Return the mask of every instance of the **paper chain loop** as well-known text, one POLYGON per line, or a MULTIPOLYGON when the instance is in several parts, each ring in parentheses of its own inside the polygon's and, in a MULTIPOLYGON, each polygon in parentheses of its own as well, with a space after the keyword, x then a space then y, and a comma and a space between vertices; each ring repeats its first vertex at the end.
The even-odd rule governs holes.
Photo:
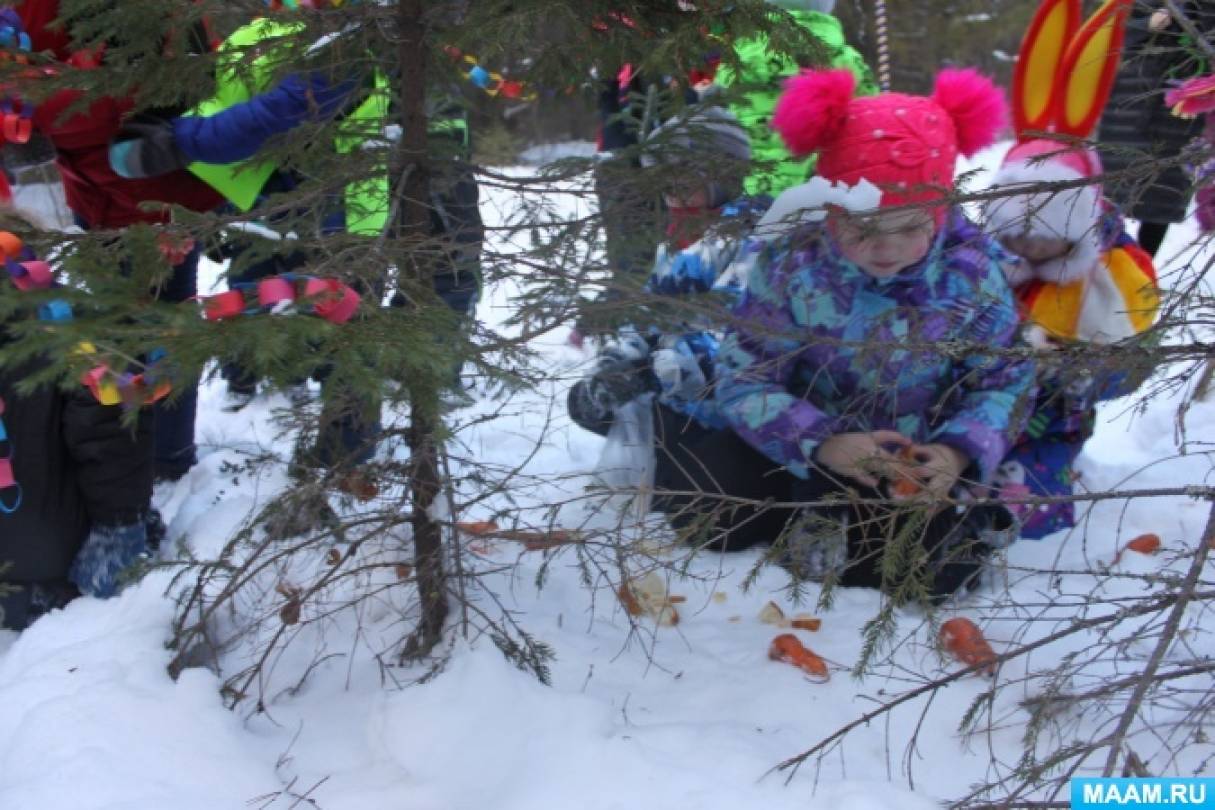
MULTIPOLYGON (((165 379, 155 379, 155 364, 164 357, 163 351, 155 350, 149 356, 146 372, 137 374, 115 372, 104 362, 92 367, 81 376, 81 382, 99 403, 106 405, 124 404, 134 406, 150 404, 162 399, 171 392, 171 384, 165 379)), ((53 285, 53 272, 48 264, 35 258, 33 253, 16 235, 6 231, 0 231, 0 254, 12 282, 20 291, 52 289, 53 285)), ((74 318, 71 306, 66 301, 55 299, 40 305, 38 312, 39 320, 51 322, 69 322, 74 318)), ((77 348, 76 353, 83 356, 95 356, 99 353, 92 344, 83 341, 77 348)))
MULTIPOLYGON (((0 146, 5 142, 21 144, 27 143, 32 135, 34 106, 19 99, 4 95, 0 100, 0 146)), ((31 43, 29 35, 10 26, 2 26, 0 33, 0 61, 11 61, 28 66, 31 43)))
POLYGON ((266 278, 256 282, 239 283, 226 292, 202 298, 204 317, 213 322, 243 315, 268 314, 284 314, 290 312, 301 312, 314 315, 335 324, 345 323, 353 317, 360 302, 360 296, 354 289, 336 279, 322 278, 292 274, 285 274, 266 278))
POLYGON ((454 46, 447 46, 444 50, 453 60, 460 60, 460 70, 471 83, 491 96, 501 96, 505 98, 532 101, 537 98, 536 92, 526 87, 523 83, 505 78, 500 74, 486 69, 480 65, 477 57, 471 54, 464 53, 454 46))
POLYGON ((15 479, 12 463, 13 453, 13 448, 11 440, 8 436, 3 420, 5 408, 4 400, 0 397, 0 513, 11 514, 19 508, 22 500, 22 489, 15 479))

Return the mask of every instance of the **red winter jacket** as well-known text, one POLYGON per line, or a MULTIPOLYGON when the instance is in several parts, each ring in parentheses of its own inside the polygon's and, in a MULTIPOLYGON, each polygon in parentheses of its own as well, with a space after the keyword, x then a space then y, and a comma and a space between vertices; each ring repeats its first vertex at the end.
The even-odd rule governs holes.
MULTIPOLYGON (((132 180, 119 177, 109 168, 108 145, 119 130, 124 115, 132 109, 132 100, 106 97, 94 102, 84 111, 63 118, 62 113, 80 97, 80 91, 60 91, 36 108, 34 126, 49 138, 54 146, 69 208, 93 228, 120 228, 139 222, 162 222, 168 214, 140 210, 140 204, 154 201, 177 204, 198 211, 212 210, 223 201, 218 193, 184 170, 155 178, 132 180)), ((51 50, 59 62, 68 65, 73 55, 67 35, 59 30, 51 30, 47 27, 59 14, 59 0, 25 0, 17 8, 35 51, 51 50)))

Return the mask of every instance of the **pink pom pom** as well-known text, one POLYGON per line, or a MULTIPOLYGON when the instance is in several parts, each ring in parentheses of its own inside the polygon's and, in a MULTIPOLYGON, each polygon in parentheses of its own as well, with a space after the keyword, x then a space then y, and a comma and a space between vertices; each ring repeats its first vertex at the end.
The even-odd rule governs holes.
POLYGON ((946 69, 937 74, 932 100, 946 110, 954 122, 959 151, 968 158, 981 149, 992 144, 1000 131, 1008 124, 1008 107, 1002 90, 995 86, 993 82, 973 69, 946 69))
POLYGON ((789 150, 795 155, 801 157, 821 149, 837 137, 846 120, 848 106, 854 94, 855 79, 852 73, 843 69, 829 70, 806 70, 786 82, 785 89, 776 106, 771 125, 782 137, 789 150))

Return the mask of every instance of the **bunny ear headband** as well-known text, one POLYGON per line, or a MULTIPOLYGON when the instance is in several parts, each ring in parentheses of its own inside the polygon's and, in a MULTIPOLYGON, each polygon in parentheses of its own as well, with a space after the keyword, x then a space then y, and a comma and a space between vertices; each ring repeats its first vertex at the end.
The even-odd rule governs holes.
POLYGON ((1112 90, 1124 37, 1126 17, 1134 0, 1107 0, 1082 24, 1080 0, 1042 0, 1022 41, 1013 79, 1012 96, 1013 125, 1018 142, 1010 149, 993 181, 996 186, 1026 186, 1027 192, 994 200, 986 206, 988 225, 996 233, 1020 233, 1049 238, 1064 238, 1074 246, 1070 255, 1038 268, 1034 275, 1058 283, 1070 283, 1087 276, 1102 251, 1097 225, 1101 209, 1101 189, 1094 185, 1046 191, 1041 183, 1092 178, 1101 174, 1100 160, 1094 151, 1066 140, 1084 140, 1093 133, 1112 90))
MULTIPOLYGON (((1107 0, 1082 24, 1080 0, 1043 0, 1023 39, 1013 79, 1013 121, 1017 139, 996 176, 996 184, 1025 183, 1093 177, 1101 174, 1100 162, 1093 150, 1042 137, 1039 133, 1053 133, 1080 141, 1092 136, 1109 97, 1121 55, 1127 16, 1134 0, 1107 0)), ((989 228, 1066 238, 1075 245, 1068 255, 1039 264, 1027 279, 1016 280, 1027 319, 1056 336, 1104 343, 1138 333, 1151 323, 1158 304, 1151 260, 1136 245, 1116 247, 1104 253, 1099 236, 1100 190, 1095 184, 1072 189, 1024 194, 990 202, 988 208, 989 228)))
POLYGON ((1032 132, 1051 132, 1083 139, 1091 135, 1108 100, 1121 54, 1127 15, 1134 0, 1106 0, 1084 24, 1080 24, 1081 0, 1042 0, 1023 40, 1013 77, 1012 96, 1014 130, 1020 143, 1033 139, 1032 132))

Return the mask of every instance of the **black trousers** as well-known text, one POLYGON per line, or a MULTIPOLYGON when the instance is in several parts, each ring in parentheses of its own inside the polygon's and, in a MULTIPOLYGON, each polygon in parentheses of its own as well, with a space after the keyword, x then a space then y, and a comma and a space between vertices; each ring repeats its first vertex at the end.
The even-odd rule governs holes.
MULTIPOLYGON (((197 448, 195 442, 195 428, 198 393, 198 381, 175 380, 172 401, 162 400, 152 405, 153 421, 153 449, 156 477, 176 480, 184 476, 197 461, 197 448)), ((180 303, 194 298, 197 294, 197 275, 201 249, 195 245, 183 259, 172 267, 172 271, 165 283, 154 292, 156 299, 170 303, 180 303)), ((83 230, 90 231, 94 228, 79 214, 74 214, 74 221, 83 230)), ((128 259, 124 259, 119 271, 126 277, 133 271, 128 259)))
POLYGON ((1167 233, 1170 223, 1163 222, 1142 221, 1137 236, 1137 240, 1144 251, 1154 258, 1167 233))
POLYGON ((731 430, 710 430, 659 404, 655 412, 656 456, 654 509, 666 513, 674 528, 688 532, 688 539, 719 551, 737 551, 763 543, 785 546, 781 558, 796 557, 793 546, 809 534, 819 534, 832 528, 844 534, 848 562, 837 582, 845 586, 881 588, 892 593, 904 588, 911 576, 927 583, 932 599, 942 599, 965 585, 974 584, 990 549, 982 541, 985 531, 1009 531, 1013 518, 1001 507, 978 507, 959 511, 951 506, 935 510, 923 504, 857 503, 861 500, 882 500, 887 496, 877 489, 815 469, 806 479, 797 478, 747 444, 731 430), (791 503, 833 502, 825 505, 792 508, 764 506, 763 501, 791 503), (760 505, 744 505, 737 501, 759 501, 760 505))

